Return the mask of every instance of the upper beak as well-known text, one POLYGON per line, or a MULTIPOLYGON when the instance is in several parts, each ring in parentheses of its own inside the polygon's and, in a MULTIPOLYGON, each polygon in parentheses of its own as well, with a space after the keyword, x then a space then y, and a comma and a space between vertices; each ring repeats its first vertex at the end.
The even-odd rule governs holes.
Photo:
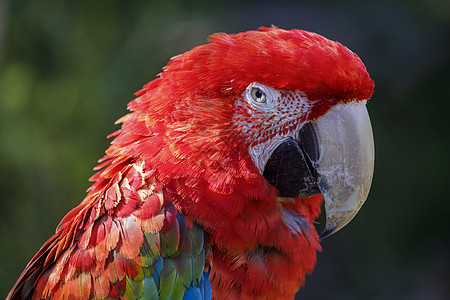
POLYGON ((324 116, 304 125, 295 139, 290 138, 281 143, 266 163, 263 174, 266 179, 278 189, 281 197, 307 197, 320 192, 324 197, 326 216, 326 223, 322 238, 329 236, 341 229, 352 220, 367 198, 372 181, 374 165, 374 143, 370 119, 364 102, 344 104, 335 105, 324 116))

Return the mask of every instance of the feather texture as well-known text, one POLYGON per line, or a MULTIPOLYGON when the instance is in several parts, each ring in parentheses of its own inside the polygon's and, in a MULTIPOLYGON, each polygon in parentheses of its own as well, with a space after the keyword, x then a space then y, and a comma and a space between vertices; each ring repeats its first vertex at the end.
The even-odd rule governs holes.
POLYGON ((128 106, 131 112, 118 121, 123 126, 109 137, 115 137, 91 179, 93 183, 85 199, 62 219, 54 236, 47 241, 29 263, 9 294, 8 299, 208 299, 292 299, 304 280, 305 274, 312 271, 316 260, 316 251, 320 249, 318 236, 312 224, 320 212, 322 198, 320 194, 309 198, 279 199, 277 190, 267 182, 253 162, 248 149, 261 141, 247 134, 242 124, 247 123, 255 132, 260 129, 265 140, 290 128, 268 128, 269 122, 260 121, 248 107, 235 105, 248 85, 256 81, 282 91, 293 105, 285 107, 298 108, 293 92, 301 91, 311 102, 308 113, 298 117, 302 123, 320 116, 334 104, 368 99, 373 91, 373 83, 360 59, 344 46, 313 33, 299 30, 283 30, 273 27, 233 35, 217 34, 210 37, 209 43, 173 58, 158 77, 144 86, 128 106))
POLYGON ((72 219, 64 218, 55 236, 46 243, 35 258, 29 264, 17 283, 11 299, 31 298, 36 299, 104 299, 108 298, 121 299, 181 299, 188 288, 198 289, 204 284, 203 271, 209 248, 207 234, 194 222, 178 212, 170 201, 165 200, 161 186, 157 181, 152 170, 147 169, 144 163, 128 160, 118 160, 122 170, 116 173, 109 171, 119 169, 113 161, 101 174, 104 185, 97 185, 105 192, 97 192, 94 187, 83 203, 68 214, 72 219))

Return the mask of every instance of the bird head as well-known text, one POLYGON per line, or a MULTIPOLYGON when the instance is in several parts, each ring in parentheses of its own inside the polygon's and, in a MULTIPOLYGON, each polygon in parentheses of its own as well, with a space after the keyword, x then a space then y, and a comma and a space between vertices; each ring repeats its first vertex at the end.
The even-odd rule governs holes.
POLYGON ((277 209, 277 201, 309 197, 316 194, 323 194, 327 219, 323 236, 330 235, 344 226, 355 216, 367 197, 373 173, 374 150, 371 126, 365 104, 372 94, 374 85, 359 57, 341 44, 327 39, 317 34, 300 30, 284 30, 274 27, 235 34, 213 34, 207 43, 172 59, 158 78, 145 85, 128 107, 133 112, 120 120, 123 125, 108 151, 109 155, 124 154, 142 158, 154 167, 160 179, 164 182, 178 209, 187 211, 207 227, 209 223, 217 221, 220 214, 232 219, 238 215, 249 214, 248 201, 265 203, 265 209, 277 209))

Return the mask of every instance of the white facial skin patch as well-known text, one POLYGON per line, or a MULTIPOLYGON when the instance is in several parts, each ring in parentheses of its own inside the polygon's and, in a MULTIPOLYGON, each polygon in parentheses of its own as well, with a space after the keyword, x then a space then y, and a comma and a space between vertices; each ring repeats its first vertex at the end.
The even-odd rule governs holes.
POLYGON ((248 151, 254 163, 262 175, 266 163, 270 156, 280 143, 290 137, 295 139, 295 135, 308 118, 312 103, 302 91, 290 91, 278 90, 266 85, 258 83, 251 83, 242 94, 242 98, 236 101, 237 112, 234 117, 234 122, 249 139, 250 146, 248 151))

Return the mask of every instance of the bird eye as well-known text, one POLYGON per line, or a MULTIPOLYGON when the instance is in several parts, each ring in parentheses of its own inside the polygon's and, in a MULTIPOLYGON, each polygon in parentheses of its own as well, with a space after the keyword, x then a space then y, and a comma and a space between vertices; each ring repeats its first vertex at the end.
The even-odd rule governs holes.
POLYGON ((262 103, 266 102, 266 94, 260 89, 255 87, 255 88, 252 89, 251 94, 252 98, 257 102, 262 103))

